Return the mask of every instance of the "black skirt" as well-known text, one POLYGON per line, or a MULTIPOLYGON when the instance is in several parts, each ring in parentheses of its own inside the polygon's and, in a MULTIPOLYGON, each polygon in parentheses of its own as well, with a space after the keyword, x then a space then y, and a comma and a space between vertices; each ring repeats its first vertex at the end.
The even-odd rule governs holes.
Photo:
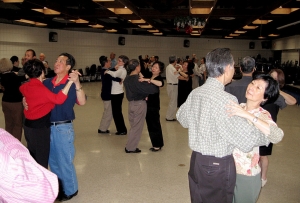
POLYGON ((267 148, 267 146, 260 146, 259 149, 260 156, 265 156, 273 154, 272 153, 272 151, 273 143, 270 143, 267 148))

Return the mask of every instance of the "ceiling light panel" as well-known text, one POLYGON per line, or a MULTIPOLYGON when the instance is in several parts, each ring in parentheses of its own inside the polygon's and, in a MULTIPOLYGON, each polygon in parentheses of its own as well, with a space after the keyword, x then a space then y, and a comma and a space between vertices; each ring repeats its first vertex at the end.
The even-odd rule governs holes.
POLYGON ((247 25, 242 28, 244 29, 255 29, 259 26, 249 26, 247 25))
POLYGON ((282 15, 286 14, 290 14, 290 13, 295 11, 299 9, 300 8, 278 8, 276 9, 272 11, 271 10, 271 14, 284 14, 282 15))
POLYGON ((211 8, 191 8, 190 11, 191 14, 209 14, 211 12, 211 8))
POLYGON ((5 3, 21 3, 25 0, 1 0, 5 3))
POLYGON ((262 20, 258 19, 254 21, 253 20, 252 24, 266 24, 270 22, 272 22, 272 20, 262 20))

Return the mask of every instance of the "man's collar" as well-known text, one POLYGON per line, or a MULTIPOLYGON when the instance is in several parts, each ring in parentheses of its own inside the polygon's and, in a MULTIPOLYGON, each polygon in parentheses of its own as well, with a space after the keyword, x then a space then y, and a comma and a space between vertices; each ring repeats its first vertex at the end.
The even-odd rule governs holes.
POLYGON ((52 83, 54 86, 58 86, 62 84, 66 84, 69 76, 67 73, 62 80, 57 84, 55 83, 58 76, 57 75, 52 79, 52 83))

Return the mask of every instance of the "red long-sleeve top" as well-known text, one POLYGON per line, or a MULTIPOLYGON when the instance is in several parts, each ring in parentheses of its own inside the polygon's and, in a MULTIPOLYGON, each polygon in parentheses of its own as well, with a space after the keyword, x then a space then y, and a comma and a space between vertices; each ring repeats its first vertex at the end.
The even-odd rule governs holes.
POLYGON ((20 86, 20 91, 26 99, 26 103, 28 104, 28 110, 24 109, 24 113, 26 118, 32 120, 38 119, 46 115, 47 114, 54 108, 55 104, 61 104, 66 100, 67 96, 61 91, 57 94, 52 93, 49 89, 45 87, 43 83, 39 80, 35 78, 31 78, 30 81, 20 86))

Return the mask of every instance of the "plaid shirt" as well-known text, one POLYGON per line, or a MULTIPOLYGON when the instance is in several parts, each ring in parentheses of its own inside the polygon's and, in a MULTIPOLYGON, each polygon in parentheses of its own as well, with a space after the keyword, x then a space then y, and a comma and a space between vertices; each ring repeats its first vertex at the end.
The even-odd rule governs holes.
MULTIPOLYGON (((254 126, 250 124, 246 119, 236 116, 229 117, 226 111, 226 106, 230 100, 237 102, 236 97, 224 91, 224 85, 214 78, 209 77, 204 85, 193 90, 184 104, 179 109, 176 115, 178 120, 184 128, 188 128, 189 138, 189 145, 192 150, 203 154, 204 155, 209 155, 217 157, 223 157, 232 154, 234 148, 237 148, 244 152, 249 152, 256 146, 269 145, 269 138, 260 131, 254 126)), ((271 125, 270 127, 271 135, 274 130, 278 130, 278 128, 271 125)))

